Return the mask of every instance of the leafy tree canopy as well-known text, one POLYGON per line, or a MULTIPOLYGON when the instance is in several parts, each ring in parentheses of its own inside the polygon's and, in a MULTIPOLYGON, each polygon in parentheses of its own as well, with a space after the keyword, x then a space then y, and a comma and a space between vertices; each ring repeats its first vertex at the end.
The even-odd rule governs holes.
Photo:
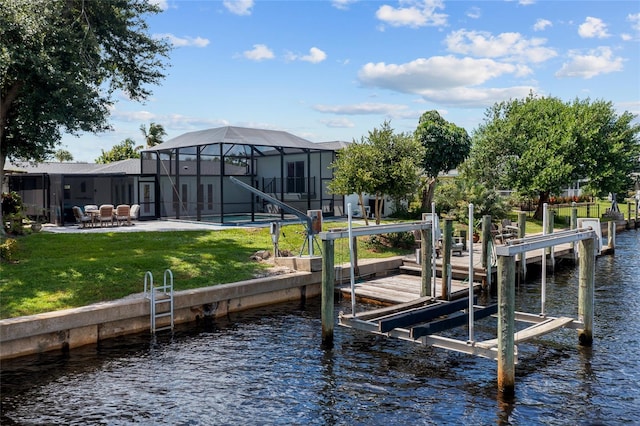
POLYGON ((146 15, 160 12, 160 8, 148 0, 120 0, 98 1, 74 0, 0 0, 0 174, 7 158, 22 160, 42 161, 53 154, 54 149, 59 143, 62 133, 99 132, 109 129, 107 120, 115 91, 123 91, 132 100, 145 100, 151 93, 147 85, 156 84, 164 77, 162 70, 170 48, 167 41, 151 38, 145 19, 146 15))
POLYGON ((73 161, 73 155, 68 150, 60 149, 54 153, 54 157, 57 161, 62 162, 68 162, 73 161))
POLYGON ((358 193, 360 204, 364 205, 364 193, 375 195, 376 199, 376 223, 380 222, 382 207, 382 200, 385 194, 397 200, 413 193, 418 177, 423 150, 420 144, 412 137, 406 134, 395 134, 389 122, 384 122, 380 129, 375 129, 369 132, 367 137, 362 137, 359 143, 355 141, 347 147, 337 152, 337 159, 332 165, 334 172, 334 177, 327 187, 331 192, 344 195, 358 193))
POLYGON ((423 113, 419 120, 418 126, 414 133, 414 137, 420 142, 424 149, 424 156, 422 166, 427 179, 423 182, 421 205, 422 212, 430 211, 431 202, 439 174, 454 169, 466 159, 471 149, 471 139, 465 129, 443 119, 437 111, 433 110, 423 113))
POLYGON ((537 97, 531 94, 525 99, 498 103, 487 110, 485 120, 473 135, 473 144, 467 171, 477 180, 492 187, 515 190, 521 195, 540 198, 536 217, 540 219, 542 205, 553 194, 559 193, 561 189, 580 179, 588 179, 588 187, 599 192, 616 192, 626 189, 630 182, 630 174, 638 162, 640 125, 632 125, 633 115, 626 112, 617 116, 610 102, 581 100, 566 103, 557 98, 537 97))
POLYGON ((114 145, 111 150, 106 152, 102 150, 101 156, 94 161, 99 164, 104 164, 123 160, 128 159, 136 158, 140 158, 139 150, 135 146, 135 142, 132 138, 127 138, 119 144, 114 145))

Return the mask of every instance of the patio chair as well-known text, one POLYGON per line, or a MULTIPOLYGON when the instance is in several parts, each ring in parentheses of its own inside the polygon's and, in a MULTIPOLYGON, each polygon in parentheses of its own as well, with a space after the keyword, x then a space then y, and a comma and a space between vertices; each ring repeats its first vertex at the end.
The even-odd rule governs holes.
POLYGON ((100 206, 99 210, 100 212, 98 217, 101 227, 106 223, 109 222, 112 227, 114 223, 114 206, 109 204, 105 204, 100 206))
POLYGON ((83 214, 82 210, 77 206, 73 206, 72 209, 77 223, 84 229, 87 225, 92 223, 92 219, 90 216, 83 214))
POLYGON ((139 204, 135 204, 131 206, 130 211, 130 218, 129 222, 131 225, 131 221, 136 220, 137 220, 139 216, 140 206, 139 204))
POLYGON ((115 218, 115 219, 118 225, 124 224, 126 221, 126 224, 131 225, 130 211, 131 209, 129 205, 119 205, 116 207, 115 218))
POLYGON ((98 206, 94 204, 84 205, 84 210, 85 214, 90 211, 95 211, 99 210, 98 206))

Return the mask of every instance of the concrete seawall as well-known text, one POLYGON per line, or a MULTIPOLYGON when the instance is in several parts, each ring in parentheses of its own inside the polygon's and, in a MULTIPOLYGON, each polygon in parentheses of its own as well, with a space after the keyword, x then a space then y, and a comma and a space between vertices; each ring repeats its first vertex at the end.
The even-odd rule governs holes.
MULTIPOLYGON (((15 318, 0 320, 0 360, 50 351, 65 351, 111 338, 150 330, 150 301, 141 294, 134 297, 77 308, 15 318)), ((207 317, 214 318, 221 317, 231 313, 283 302, 309 299, 320 295, 322 274, 317 267, 317 261, 306 265, 295 265, 299 268, 308 270, 286 274, 196 289, 175 292, 174 297, 175 324, 193 322, 207 317)), ((402 263, 402 256, 386 259, 361 260, 359 266, 361 275, 381 276, 397 270, 402 263)))

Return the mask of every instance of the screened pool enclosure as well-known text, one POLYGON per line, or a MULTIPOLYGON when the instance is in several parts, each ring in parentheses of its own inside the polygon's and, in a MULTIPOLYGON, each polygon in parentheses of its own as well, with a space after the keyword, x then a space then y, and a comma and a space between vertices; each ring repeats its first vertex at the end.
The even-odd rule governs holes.
POLYGON ((282 219, 289 215, 282 208, 232 182, 231 176, 300 211, 321 210, 325 216, 342 215, 343 197, 327 193, 327 185, 334 175, 330 166, 334 159, 333 143, 314 143, 285 132, 227 126, 218 128, 186 133, 142 152, 139 201, 143 209, 154 213, 157 217, 222 223, 282 219))

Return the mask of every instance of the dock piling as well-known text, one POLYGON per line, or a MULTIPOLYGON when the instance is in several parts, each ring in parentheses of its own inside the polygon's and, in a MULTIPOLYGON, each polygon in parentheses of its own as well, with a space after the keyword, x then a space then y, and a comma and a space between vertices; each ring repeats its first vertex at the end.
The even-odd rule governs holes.
POLYGON ((450 300, 451 292, 450 288, 451 268, 451 256, 452 238, 453 220, 449 218, 445 219, 443 237, 443 256, 442 271, 441 294, 442 300, 450 300))
POLYGON ((432 246, 432 242, 431 233, 424 229, 420 229, 421 241, 420 259, 421 267, 421 297, 432 296, 431 292, 432 266, 431 259, 433 247, 432 246))
POLYGON ((333 239, 325 239, 323 243, 322 270, 322 283, 321 306, 322 336, 322 345, 329 348, 333 346, 334 322, 334 283, 335 279, 334 264, 334 253, 335 245, 333 239))
POLYGON ((498 327, 497 331, 498 345, 497 374, 498 390, 501 395, 506 398, 510 398, 514 396, 515 390, 515 357, 514 353, 515 311, 515 257, 511 256, 498 256, 498 327))
POLYGON ((591 346, 593 341, 593 325, 594 303, 595 246, 594 239, 584 239, 579 242, 579 280, 578 311, 578 318, 584 323, 584 328, 578 331, 578 336, 580 345, 585 346, 591 346))
MULTIPOLYGON (((518 270, 519 282, 524 282, 526 279, 527 268, 526 259, 526 253, 521 253, 518 257, 518 270)), ((521 239, 526 236, 526 228, 527 214, 523 211, 518 211, 518 238, 521 239)))
POLYGON ((616 224, 615 220, 612 220, 608 222, 608 239, 607 246, 609 250, 609 251, 613 252, 615 249, 615 240, 616 228, 616 224))

